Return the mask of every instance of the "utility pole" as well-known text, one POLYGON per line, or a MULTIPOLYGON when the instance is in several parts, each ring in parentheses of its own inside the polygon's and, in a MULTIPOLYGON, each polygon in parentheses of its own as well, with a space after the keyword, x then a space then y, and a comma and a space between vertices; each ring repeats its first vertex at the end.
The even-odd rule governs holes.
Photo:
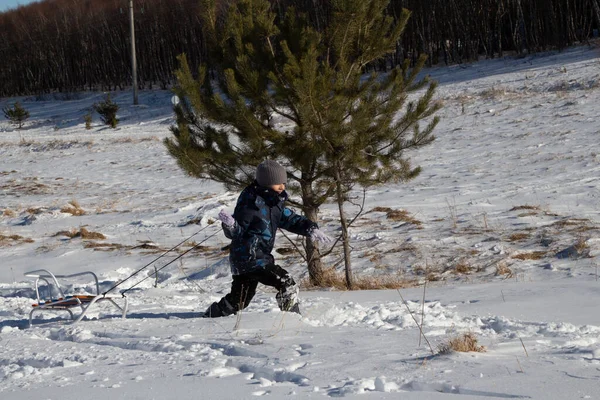
POLYGON ((133 98, 133 105, 138 105, 138 96, 137 73, 136 51, 135 48, 135 34, 134 21, 133 0, 129 0, 130 18, 130 28, 131 50, 131 58, 132 76, 133 98))

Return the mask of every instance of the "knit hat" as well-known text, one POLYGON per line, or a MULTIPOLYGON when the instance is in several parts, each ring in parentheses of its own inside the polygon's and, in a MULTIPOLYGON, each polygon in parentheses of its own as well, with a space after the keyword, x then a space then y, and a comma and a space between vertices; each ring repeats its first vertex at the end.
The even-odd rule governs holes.
POLYGON ((283 167, 275 161, 271 160, 266 160, 259 164, 256 171, 256 179, 259 185, 263 187, 268 187, 274 185, 281 184, 285 184, 287 181, 287 174, 285 168, 283 167))

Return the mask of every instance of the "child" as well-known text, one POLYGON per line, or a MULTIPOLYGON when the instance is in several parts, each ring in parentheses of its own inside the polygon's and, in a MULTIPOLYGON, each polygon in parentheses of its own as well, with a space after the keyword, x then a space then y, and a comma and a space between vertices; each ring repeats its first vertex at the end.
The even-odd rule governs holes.
POLYGON ((247 307, 255 294, 258 283, 273 287, 278 290, 276 297, 280 310, 299 313, 298 298, 299 288, 287 271, 276 264, 271 252, 273 248, 277 228, 282 228, 299 235, 309 236, 314 240, 325 243, 332 242, 331 238, 318 229, 317 224, 285 207, 288 196, 285 190, 287 174, 284 168, 273 160, 266 160, 257 167, 255 181, 243 190, 238 199, 233 216, 222 210, 218 216, 226 237, 232 240, 230 248, 230 261, 233 280, 230 292, 218 302, 214 302, 202 316, 211 318, 231 315, 247 307))

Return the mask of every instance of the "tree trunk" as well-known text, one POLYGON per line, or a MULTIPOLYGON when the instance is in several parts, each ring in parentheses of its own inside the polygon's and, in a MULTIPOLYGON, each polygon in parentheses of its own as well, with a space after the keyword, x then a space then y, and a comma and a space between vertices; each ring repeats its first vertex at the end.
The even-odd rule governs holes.
MULTIPOLYGON (((306 251, 308 268, 310 283, 315 286, 322 286, 323 282, 323 266, 320 252, 317 244, 308 237, 306 240, 306 251)), ((314 193, 310 182, 304 181, 299 182, 301 186, 303 210, 306 217, 312 221, 318 222, 318 207, 314 203, 314 193)))
POLYGON ((342 238, 344 255, 345 271, 347 288, 351 291, 354 287, 354 281, 352 273, 348 232, 348 223, 345 216, 344 209, 344 192, 342 186, 339 165, 338 164, 335 171, 337 199, 342 233, 342 238))
MULTIPOLYGON (((308 269, 310 282, 312 285, 320 287, 323 283, 323 266, 320 251, 317 244, 312 241, 310 237, 306 237, 306 248, 308 269)), ((304 210, 306 217, 313 221, 318 221, 317 213, 318 209, 314 207, 311 207, 304 210)))

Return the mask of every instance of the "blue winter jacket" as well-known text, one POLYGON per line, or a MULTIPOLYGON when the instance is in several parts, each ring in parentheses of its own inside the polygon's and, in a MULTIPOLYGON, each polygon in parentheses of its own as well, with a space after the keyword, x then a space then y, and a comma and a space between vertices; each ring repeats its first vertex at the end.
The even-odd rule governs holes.
POLYGON ((226 237, 232 240, 230 248, 230 260, 232 275, 238 275, 255 271, 269 264, 274 263, 274 258, 271 254, 274 244, 277 228, 282 228, 296 234, 307 236, 314 230, 318 228, 317 224, 305 217, 297 214, 285 206, 288 196, 285 191, 280 194, 268 188, 260 187, 256 181, 244 189, 240 195, 233 216, 236 222, 233 227, 222 226, 226 237))

